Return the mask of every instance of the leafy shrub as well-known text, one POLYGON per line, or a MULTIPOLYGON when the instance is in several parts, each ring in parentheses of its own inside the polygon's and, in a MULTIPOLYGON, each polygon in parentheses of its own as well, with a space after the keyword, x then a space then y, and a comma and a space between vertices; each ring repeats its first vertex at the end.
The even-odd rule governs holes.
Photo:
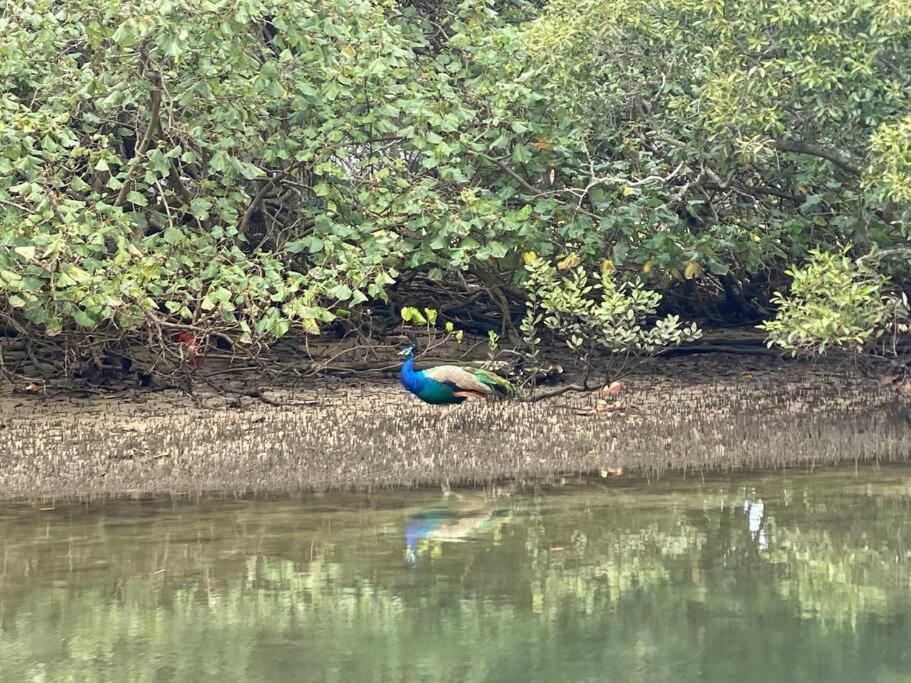
POLYGON ((662 297, 659 293, 645 289, 641 284, 629 281, 618 281, 612 268, 603 267, 599 276, 591 277, 583 266, 569 267, 563 276, 554 265, 530 252, 526 258, 528 305, 522 329, 533 363, 537 361, 540 341, 539 330, 541 325, 561 337, 570 351, 582 363, 587 375, 594 365, 596 352, 605 350, 608 354, 605 369, 609 379, 613 379, 624 370, 628 361, 657 354, 664 348, 699 338, 702 334, 695 323, 684 327, 676 314, 654 319, 662 297))
MULTIPOLYGON (((644 271, 659 288, 669 288, 697 266, 708 291, 719 280, 725 290, 761 294, 760 282, 777 286, 788 263, 802 259, 816 246, 849 241, 864 250, 901 243, 911 221, 909 171, 911 92, 907 82, 911 53, 911 11, 907 2, 800 2, 776 0, 719 5, 711 0, 644 2, 637 0, 551 0, 540 16, 522 26, 522 35, 537 82, 552 109, 587 147, 571 173, 559 167, 566 188, 576 188, 579 208, 590 212, 598 228, 575 237, 585 259, 593 267, 608 248, 617 267, 644 271)), ((566 230, 583 232, 579 219, 566 230)))
MULTIPOLYGON (((206 334, 229 332, 247 344, 281 337, 295 324, 308 333, 369 298, 381 298, 396 275, 391 238, 361 239, 383 226, 359 220, 353 196, 364 190, 344 168, 345 159, 371 134, 386 135, 402 122, 392 106, 403 107, 412 44, 369 2, 353 2, 342 19, 337 2, 211 3, 86 0, 66 4, 29 0, 7 8, 2 21, 6 38, 0 52, 0 315, 7 324, 33 334, 86 333, 116 337, 132 331, 152 330, 151 341, 170 328, 192 327, 206 334)), ((381 179, 393 160, 374 163, 373 175, 381 179)))
POLYGON ((908 309, 907 298, 890 294, 890 282, 885 276, 852 260, 845 252, 829 252, 814 249, 809 260, 803 267, 793 267, 787 273, 793 278, 788 294, 776 292, 773 299, 778 308, 775 318, 760 325, 768 334, 768 345, 790 351, 793 356, 802 353, 824 354, 828 351, 871 351, 880 340, 895 348, 895 335, 907 333, 908 309), (890 340, 886 334, 890 329, 894 334, 890 340))
POLYGON ((880 126, 871 137, 869 162, 865 172, 865 183, 871 196, 889 207, 889 214, 895 224, 901 227, 906 237, 911 237, 911 114, 897 121, 880 126))

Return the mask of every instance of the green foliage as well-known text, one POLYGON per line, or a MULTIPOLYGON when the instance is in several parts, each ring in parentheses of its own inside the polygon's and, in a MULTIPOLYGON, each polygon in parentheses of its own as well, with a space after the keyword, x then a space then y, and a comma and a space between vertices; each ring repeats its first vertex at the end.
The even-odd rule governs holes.
POLYGON ((641 284, 627 281, 618 282, 611 269, 606 268, 593 280, 582 266, 575 267, 562 276, 554 266, 540 257, 530 255, 526 260, 528 299, 529 303, 522 331, 531 342, 531 353, 536 352, 538 341, 537 331, 540 324, 564 338, 570 351, 589 368, 594 359, 593 354, 600 349, 610 353, 609 373, 631 358, 654 355, 665 347, 700 338, 701 332, 694 323, 685 328, 675 314, 654 320, 661 298, 659 293, 645 289, 641 284))
MULTIPOLYGON (((192 327, 201 339, 216 333, 258 348, 292 331, 314 334, 339 317, 356 325, 356 310, 387 301, 390 287, 421 278, 440 285, 429 305, 440 310, 481 282, 508 325, 507 296, 523 279, 520 254, 530 250, 568 269, 594 270, 607 258, 623 277, 635 274, 661 293, 684 291, 691 305, 718 295, 762 298, 784 282, 786 264, 804 260, 813 249, 851 242, 860 252, 906 244, 910 213, 911 22, 905 2, 755 0, 722 7, 710 0, 538 2, 389 2, 377 0, 240 0, 233 2, 79 0, 62 6, 49 0, 24 0, 4 9, 0 50, 0 323, 20 335, 102 340, 128 337, 161 343, 169 331, 192 327)), ((526 343, 537 338, 526 324, 526 343)))
POLYGON ((344 161, 370 130, 381 136, 399 125, 391 101, 401 103, 408 86, 379 77, 390 70, 405 74, 412 43, 383 21, 383 9, 364 2, 352 2, 344 22, 335 13, 337 3, 233 3, 230 9, 219 3, 83 1, 57 12, 52 3, 35 0, 8 8, 3 20, 6 38, 0 54, 0 280, 10 318, 53 335, 65 328, 128 330, 154 324, 191 324, 204 330, 236 330, 241 341, 251 342, 283 336, 295 323, 311 334, 346 308, 382 295, 397 273, 388 258, 392 240, 380 237, 366 244, 358 237, 377 229, 331 188, 363 191, 345 175, 344 161), (280 240, 254 233, 251 215, 267 210, 254 199, 264 190, 296 182, 306 167, 308 187, 276 209, 290 225, 280 240))
POLYGON ((483 2, 462 3, 449 18, 447 44, 430 46, 425 16, 369 0, 217 3, 82 0, 61 11, 45 0, 28 0, 8 9, 2 20, 5 38, 0 54, 0 313, 7 323, 30 334, 127 332, 189 324, 202 331, 238 334, 241 342, 267 342, 297 326, 308 334, 369 300, 381 300, 403 270, 429 269, 431 280, 458 270, 493 272, 527 239, 546 240, 552 211, 546 201, 533 207, 516 197, 522 176, 503 174, 504 159, 523 164, 522 174, 547 167, 531 143, 540 137, 525 118, 538 97, 510 63, 521 48, 516 31, 483 2))
POLYGON ((826 252, 815 250, 806 266, 789 269, 792 282, 788 295, 776 291, 773 300, 778 306, 776 317, 760 326, 768 333, 768 345, 784 349, 795 355, 802 352, 822 354, 832 350, 868 351, 888 327, 907 332, 908 309, 906 301, 889 295, 889 282, 883 275, 856 263, 843 252, 826 252))
POLYGON ((570 136, 582 142, 575 166, 565 159, 560 167, 565 195, 578 197, 574 221, 591 220, 601 229, 578 239, 583 257, 602 258, 594 243, 606 245, 617 266, 638 267, 668 287, 690 263, 700 266, 700 280, 723 276, 746 292, 752 283, 780 278, 785 263, 806 257, 810 248, 851 241, 863 249, 894 244, 908 228, 907 179, 909 144, 907 117, 911 112, 908 66, 911 62, 911 16, 905 2, 801 2, 797 0, 750 1, 724 5, 706 0, 644 1, 556 0, 537 19, 524 25, 522 35, 538 85, 553 108, 552 116, 576 131, 570 136))
POLYGON ((500 335, 493 330, 488 330, 487 352, 489 361, 495 361, 499 347, 500 335))
POLYGON ((415 307, 403 307, 400 312, 401 320, 406 323, 411 322, 420 325, 431 325, 435 323, 437 314, 436 310, 425 308, 423 312, 415 307))
POLYGON ((427 351, 453 338, 457 343, 461 343, 464 337, 464 330, 456 329, 452 321, 446 321, 443 326, 443 335, 438 337, 439 329, 437 324, 439 312, 435 309, 427 308, 420 309, 406 306, 400 310, 400 316, 404 325, 422 326, 426 337, 427 351))
POLYGON ((911 114, 894 123, 883 125, 871 136, 869 162, 865 171, 865 179, 868 190, 877 201, 890 206, 890 212, 897 214, 896 219, 903 228, 906 236, 911 236, 911 157, 911 114))

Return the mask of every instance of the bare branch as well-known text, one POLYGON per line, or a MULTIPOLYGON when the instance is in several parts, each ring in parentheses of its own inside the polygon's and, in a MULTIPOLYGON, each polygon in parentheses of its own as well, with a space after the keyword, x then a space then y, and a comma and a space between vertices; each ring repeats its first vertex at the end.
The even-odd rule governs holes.
POLYGON ((772 147, 779 151, 814 156, 828 160, 845 170, 857 175, 861 173, 862 165, 838 150, 826 147, 810 142, 790 140, 772 140, 772 147))
POLYGON ((156 87, 152 90, 151 97, 149 121, 142 139, 135 151, 134 164, 131 169, 114 202, 114 206, 122 206, 126 199, 127 194, 131 191, 133 181, 139 170, 140 165, 138 159, 147 152, 159 123, 161 102, 162 98, 162 91, 160 87, 156 87))

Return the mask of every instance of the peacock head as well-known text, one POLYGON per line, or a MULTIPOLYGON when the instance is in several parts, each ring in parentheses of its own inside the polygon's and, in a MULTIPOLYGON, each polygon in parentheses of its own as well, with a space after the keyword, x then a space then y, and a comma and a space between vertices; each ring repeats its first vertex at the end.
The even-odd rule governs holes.
POLYGON ((402 351, 400 351, 398 355, 408 358, 413 356, 417 346, 413 343, 408 344, 402 351))

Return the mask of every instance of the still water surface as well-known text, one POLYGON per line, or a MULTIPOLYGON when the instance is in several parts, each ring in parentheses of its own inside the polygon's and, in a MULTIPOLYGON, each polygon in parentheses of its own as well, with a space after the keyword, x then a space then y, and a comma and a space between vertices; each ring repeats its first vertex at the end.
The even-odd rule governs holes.
POLYGON ((267 498, 209 497, 0 505, 0 680, 219 681, 911 681, 911 468, 889 468, 651 481, 625 478, 496 491, 465 491, 447 498, 433 491, 267 498))

